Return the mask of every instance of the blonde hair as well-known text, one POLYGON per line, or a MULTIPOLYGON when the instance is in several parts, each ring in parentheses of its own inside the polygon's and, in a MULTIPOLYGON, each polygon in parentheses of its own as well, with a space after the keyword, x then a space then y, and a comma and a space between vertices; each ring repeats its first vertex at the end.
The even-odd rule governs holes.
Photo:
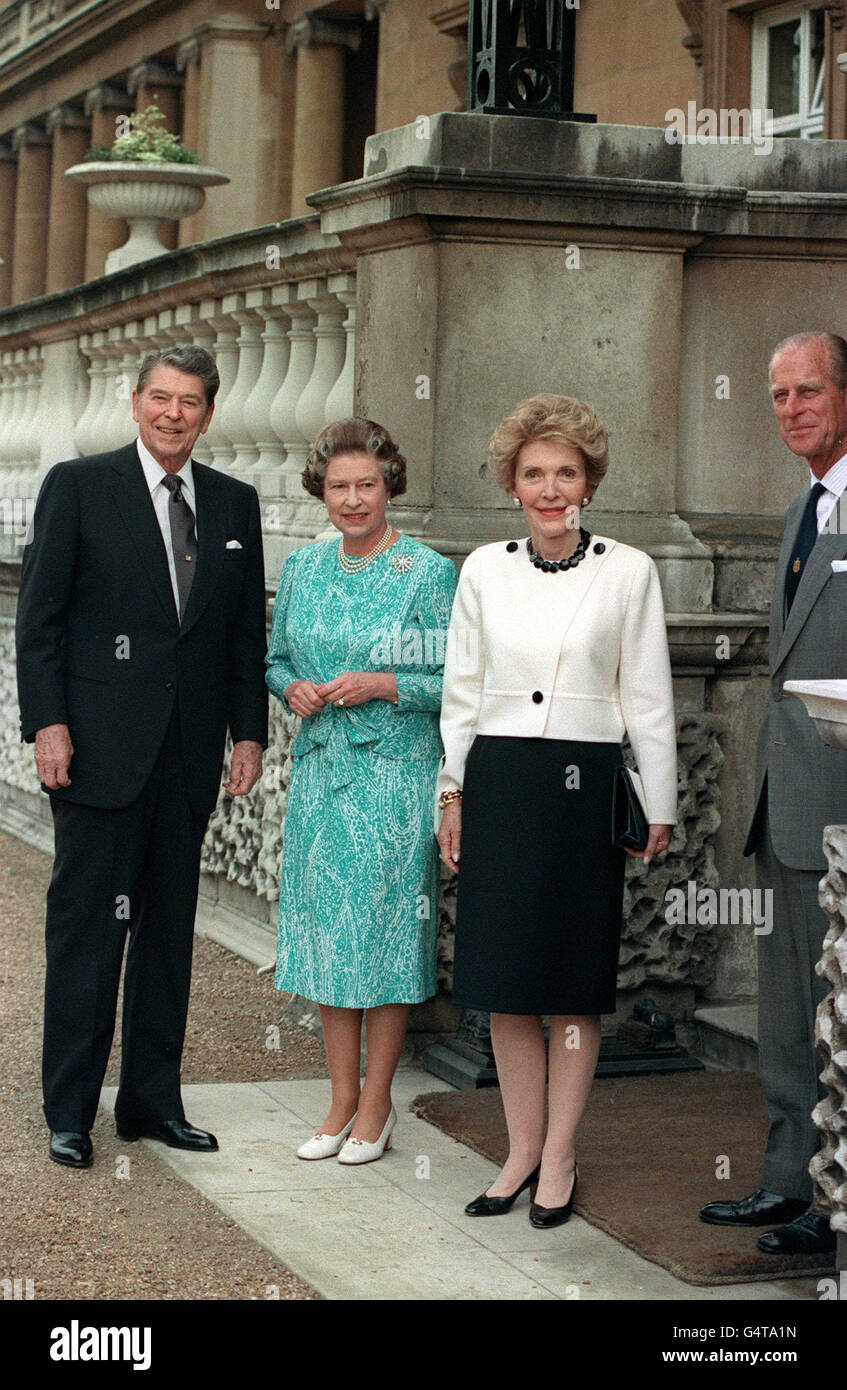
POLYGON ((514 486, 518 455, 525 444, 540 439, 561 443, 578 450, 582 455, 588 484, 593 492, 606 474, 609 462, 607 434, 597 415, 591 406, 572 397, 543 393, 518 403, 500 423, 491 437, 488 448, 488 460, 496 480, 507 492, 514 486))

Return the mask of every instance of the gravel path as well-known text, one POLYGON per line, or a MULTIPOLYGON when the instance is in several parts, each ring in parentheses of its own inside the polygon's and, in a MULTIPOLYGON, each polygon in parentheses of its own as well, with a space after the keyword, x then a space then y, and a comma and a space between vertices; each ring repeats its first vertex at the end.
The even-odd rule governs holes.
MULTIPOLYGON (((130 1145, 130 1177, 121 1177, 117 1160, 129 1147, 116 1139, 112 1122, 99 1116, 92 1134, 96 1159, 91 1170, 73 1171, 52 1163, 47 1156, 48 1134, 41 1109, 40 1075, 44 896, 51 871, 49 858, 0 831, 0 986, 2 990, 2 1079, 0 1083, 0 1189, 3 1195, 0 1222, 0 1278, 31 1280, 34 1299, 315 1299, 317 1295, 179 1178, 146 1145, 130 1145)), ((185 1082, 252 1081, 326 1075, 321 1041, 284 1020, 269 975, 258 978, 254 967, 211 942, 196 940, 193 983, 183 1070, 185 1082), (278 1051, 267 1049, 268 1027, 279 1027, 278 1051)), ((119 1054, 114 1047, 105 1083, 117 1083, 119 1054)))

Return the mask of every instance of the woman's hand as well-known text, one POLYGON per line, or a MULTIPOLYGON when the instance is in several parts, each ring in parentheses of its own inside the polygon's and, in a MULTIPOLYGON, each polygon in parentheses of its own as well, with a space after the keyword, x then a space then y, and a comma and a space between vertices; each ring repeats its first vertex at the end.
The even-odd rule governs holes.
POLYGON ((650 824, 649 829, 649 838, 644 850, 639 852, 628 848, 626 852, 632 856, 642 858, 647 865, 655 856, 662 853, 668 849, 673 826, 660 824, 650 824))
POLYGON ((398 696, 396 678, 392 672, 367 672, 347 671, 331 681, 316 687, 316 694, 325 702, 347 707, 365 704, 372 700, 381 699, 396 703, 398 696))
POLYGON ((457 873, 460 854, 461 836, 461 798, 449 801, 444 809, 436 838, 440 848, 442 861, 451 872, 457 873))
POLYGON ((302 718, 308 718, 323 709, 325 701, 320 695, 314 683, 306 680, 296 680, 284 688, 283 695, 292 712, 302 718))

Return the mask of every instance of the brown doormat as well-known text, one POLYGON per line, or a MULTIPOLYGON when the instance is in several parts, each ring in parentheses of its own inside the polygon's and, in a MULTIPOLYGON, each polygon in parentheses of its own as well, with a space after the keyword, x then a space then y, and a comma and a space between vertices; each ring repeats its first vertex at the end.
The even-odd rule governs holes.
MULTIPOLYGON (((819 1275, 834 1268, 835 1255, 770 1257, 756 1249, 757 1238, 766 1228, 713 1227, 698 1220, 699 1208, 711 1200, 733 1200, 748 1195, 760 1185, 760 1166, 769 1123, 759 1077, 743 1072, 693 1072, 596 1080, 578 1137, 577 1154, 580 1174, 575 1209, 583 1218, 687 1283, 707 1285, 819 1275)), ((429 1093, 416 1097, 411 1109, 417 1115, 496 1164, 504 1163, 509 1146, 499 1089, 487 1088, 474 1091, 429 1093)))

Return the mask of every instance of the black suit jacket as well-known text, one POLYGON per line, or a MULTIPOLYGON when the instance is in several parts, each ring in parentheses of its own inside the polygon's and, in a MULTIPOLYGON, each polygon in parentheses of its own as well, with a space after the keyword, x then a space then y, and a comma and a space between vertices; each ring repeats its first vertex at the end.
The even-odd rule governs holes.
POLYGON ((150 774, 175 706, 178 710, 191 806, 199 816, 209 816, 218 797, 227 727, 234 741, 250 739, 267 746, 267 691, 264 679, 266 640, 264 571, 258 498, 254 488, 204 465, 193 463, 199 541, 197 568, 182 624, 178 619, 163 540, 134 441, 123 449, 56 464, 44 478, 35 509, 32 536, 23 557, 16 627, 21 736, 29 742, 41 726, 66 722, 74 746, 69 787, 51 793, 65 800, 105 808, 123 807, 136 798, 150 774))

